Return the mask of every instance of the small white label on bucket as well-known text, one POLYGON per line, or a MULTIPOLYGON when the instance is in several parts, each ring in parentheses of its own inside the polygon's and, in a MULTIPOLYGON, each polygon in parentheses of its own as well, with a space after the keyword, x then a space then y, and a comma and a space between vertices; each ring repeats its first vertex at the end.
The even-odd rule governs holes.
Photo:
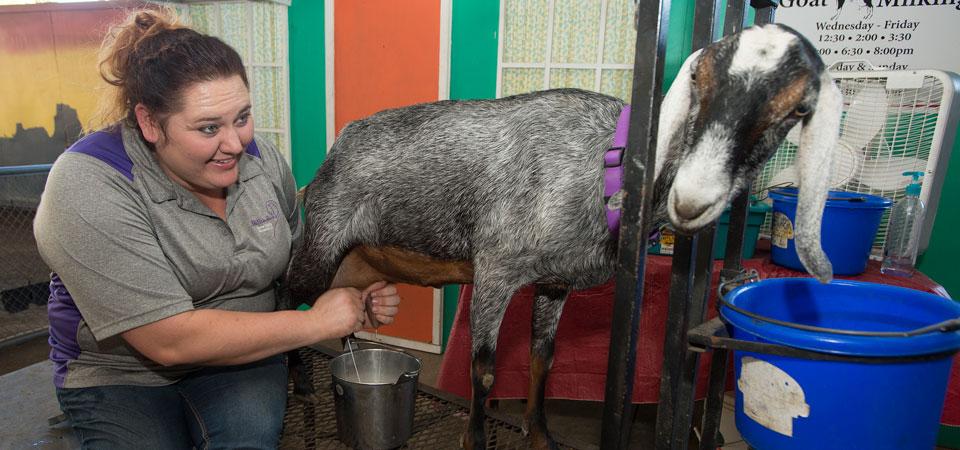
POLYGON ((806 403, 803 389, 790 375, 774 365, 762 360, 751 357, 743 357, 740 376, 737 385, 743 396, 743 410, 746 415, 766 428, 789 437, 793 437, 793 419, 797 417, 809 417, 810 405, 806 403))
POLYGON ((790 219, 784 214, 780 212, 776 212, 773 219, 771 243, 775 246, 786 249, 789 240, 794 238, 794 234, 793 225, 790 219))

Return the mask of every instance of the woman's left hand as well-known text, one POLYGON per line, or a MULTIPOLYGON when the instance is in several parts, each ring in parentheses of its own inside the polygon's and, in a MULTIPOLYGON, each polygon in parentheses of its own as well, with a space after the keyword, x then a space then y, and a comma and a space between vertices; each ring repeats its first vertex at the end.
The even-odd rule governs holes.
POLYGON ((375 317, 378 324, 371 323, 369 313, 364 323, 364 328, 374 328, 378 325, 393 323, 395 317, 399 310, 398 306, 401 300, 399 296, 395 285, 383 281, 379 281, 367 287, 362 293, 361 298, 364 299, 365 307, 371 309, 375 317))

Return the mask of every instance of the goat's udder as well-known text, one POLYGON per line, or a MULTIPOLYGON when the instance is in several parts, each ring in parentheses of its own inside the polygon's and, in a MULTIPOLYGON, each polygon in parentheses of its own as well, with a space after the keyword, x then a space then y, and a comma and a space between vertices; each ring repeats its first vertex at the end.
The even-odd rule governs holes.
POLYGON ((393 283, 403 283, 424 286, 441 287, 446 284, 473 284, 473 264, 469 261, 456 261, 439 259, 419 252, 390 246, 382 247, 356 246, 348 253, 339 267, 331 287, 353 287, 362 289, 377 281, 383 280, 393 283))

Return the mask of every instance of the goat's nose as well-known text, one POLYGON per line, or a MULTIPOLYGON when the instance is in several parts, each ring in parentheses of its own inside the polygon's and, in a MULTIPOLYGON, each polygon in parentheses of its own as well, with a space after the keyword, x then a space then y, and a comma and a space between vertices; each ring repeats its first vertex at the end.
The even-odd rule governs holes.
POLYGON ((675 199, 674 209, 679 217, 685 220, 691 220, 697 218, 708 209, 711 203, 695 196, 683 199, 675 199))

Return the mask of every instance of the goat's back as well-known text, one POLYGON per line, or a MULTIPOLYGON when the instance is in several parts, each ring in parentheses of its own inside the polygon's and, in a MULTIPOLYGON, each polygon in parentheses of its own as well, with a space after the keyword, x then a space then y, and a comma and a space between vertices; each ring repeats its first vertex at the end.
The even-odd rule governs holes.
POLYGON ((609 238, 603 207, 603 155, 611 142, 623 103, 615 98, 582 90, 564 89, 530 93, 496 100, 444 101, 384 111, 351 123, 343 130, 307 192, 306 211, 318 221, 330 217, 338 218, 355 244, 400 246, 443 259, 474 260, 478 251, 542 257, 558 253, 580 253, 576 258, 607 258, 609 238))

